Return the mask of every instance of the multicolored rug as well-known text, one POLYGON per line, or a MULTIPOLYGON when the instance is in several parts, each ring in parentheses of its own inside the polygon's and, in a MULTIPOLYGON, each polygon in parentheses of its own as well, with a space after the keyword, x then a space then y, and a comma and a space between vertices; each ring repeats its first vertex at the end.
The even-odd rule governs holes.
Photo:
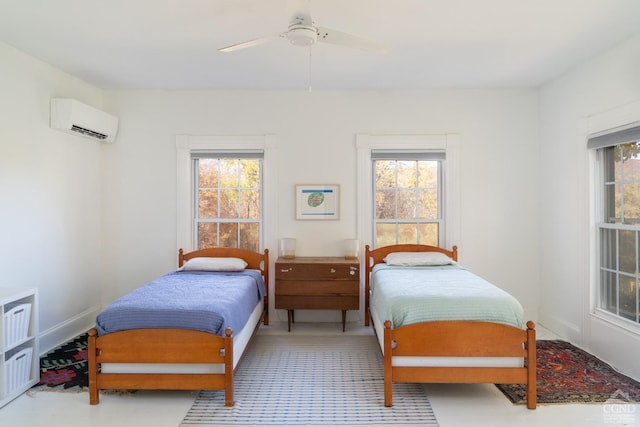
POLYGON ((258 335, 249 351, 236 372, 234 382, 234 407, 224 407, 224 393, 220 391, 202 391, 182 422, 181 427, 200 426, 328 426, 439 426, 423 386, 419 384, 394 384, 393 407, 384 408, 383 383, 383 363, 380 350, 374 336, 332 336, 258 335))
POLYGON ((40 361, 41 374, 40 375, 40 382, 33 387, 47 387, 67 390, 80 391, 88 388, 88 335, 85 333, 55 349, 43 356, 40 361))
MULTIPOLYGON (((567 342, 559 340, 538 340, 537 345, 537 399, 539 404, 580 403, 598 403, 610 401, 635 402, 640 402, 640 383, 616 371, 609 365, 592 355, 578 348, 567 342)), ((526 389, 524 385, 511 385, 497 384, 496 386, 515 404, 526 404, 526 389)))

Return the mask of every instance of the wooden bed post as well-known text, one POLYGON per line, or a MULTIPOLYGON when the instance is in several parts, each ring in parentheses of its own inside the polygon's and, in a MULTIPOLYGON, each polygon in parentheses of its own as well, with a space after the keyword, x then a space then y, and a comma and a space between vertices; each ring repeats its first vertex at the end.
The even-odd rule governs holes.
POLYGON ((452 253, 451 258, 455 261, 457 262, 458 260, 458 249, 457 245, 454 245, 452 248, 452 253))
POLYGON ((391 322, 388 320, 384 322, 384 394, 384 407, 392 407, 392 387, 393 383, 392 368, 392 337, 391 322))
POLYGON ((535 409, 537 402, 537 359, 536 338, 535 323, 532 321, 528 321, 527 324, 527 396, 527 409, 535 409))
POLYGON ((179 249, 178 260, 178 267, 182 267, 184 263, 184 252, 182 248, 179 249))
POLYGON ((90 404, 95 405, 99 403, 99 391, 97 387, 97 350, 96 346, 97 330, 93 327, 88 334, 88 350, 90 355, 88 362, 88 375, 90 399, 90 404))
POLYGON ((269 323, 269 308, 268 293, 269 285, 268 281, 269 275, 269 249, 264 249, 263 273, 263 277, 265 281, 265 286, 267 293, 264 298, 264 311, 263 324, 268 327, 269 323))
POLYGON ((365 300, 364 312, 365 320, 365 326, 370 326, 370 313, 369 309, 370 299, 370 256, 369 258, 370 246, 365 244, 364 272, 365 274, 365 290, 364 294, 365 300))
POLYGON ((234 387, 233 348, 232 331, 230 327, 225 330, 224 346, 225 356, 225 407, 234 406, 234 387))

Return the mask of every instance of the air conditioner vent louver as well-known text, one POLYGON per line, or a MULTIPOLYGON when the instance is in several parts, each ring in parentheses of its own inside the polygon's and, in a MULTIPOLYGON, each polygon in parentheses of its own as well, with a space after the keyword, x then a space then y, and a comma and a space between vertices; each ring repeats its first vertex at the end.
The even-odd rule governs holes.
POLYGON ((73 124, 71 130, 82 134, 102 140, 105 140, 107 137, 107 135, 87 129, 73 124))
POLYGON ((65 98, 53 98, 51 101, 50 124, 50 128, 104 142, 113 142, 117 133, 118 125, 118 118, 100 110, 73 99, 65 98))

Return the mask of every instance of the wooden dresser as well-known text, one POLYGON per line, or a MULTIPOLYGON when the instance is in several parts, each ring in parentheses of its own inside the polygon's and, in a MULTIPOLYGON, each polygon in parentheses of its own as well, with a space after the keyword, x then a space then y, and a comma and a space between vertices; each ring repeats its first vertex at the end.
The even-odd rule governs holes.
POLYGON ((341 257, 297 257, 293 259, 278 258, 275 265, 275 308, 288 310, 288 329, 291 330, 291 325, 294 321, 294 309, 318 309, 341 310, 343 331, 345 330, 346 310, 359 310, 360 279, 358 260, 347 260, 341 257))

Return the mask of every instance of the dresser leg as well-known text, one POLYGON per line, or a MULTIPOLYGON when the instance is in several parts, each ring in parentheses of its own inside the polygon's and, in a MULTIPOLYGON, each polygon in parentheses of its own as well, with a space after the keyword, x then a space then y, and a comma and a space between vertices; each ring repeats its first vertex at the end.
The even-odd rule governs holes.
POLYGON ((290 333, 291 329, 291 325, 294 321, 294 310, 287 310, 288 318, 288 330, 290 333))
POLYGON ((347 310, 342 310, 342 323, 343 329, 342 327, 343 332, 345 332, 346 314, 347 310))

